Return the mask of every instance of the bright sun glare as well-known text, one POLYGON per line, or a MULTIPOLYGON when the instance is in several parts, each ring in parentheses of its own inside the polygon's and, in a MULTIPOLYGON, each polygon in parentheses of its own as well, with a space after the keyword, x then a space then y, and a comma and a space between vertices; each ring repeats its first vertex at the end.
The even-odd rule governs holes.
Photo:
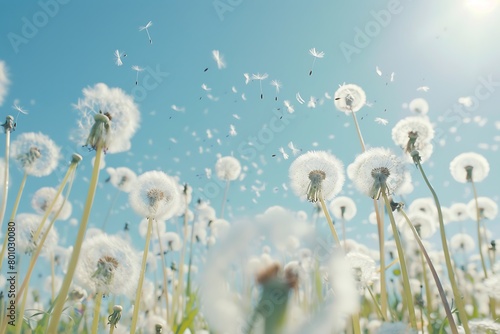
POLYGON ((482 14, 486 14, 492 12, 499 2, 499 0, 465 0, 465 4, 466 8, 473 12, 482 14))

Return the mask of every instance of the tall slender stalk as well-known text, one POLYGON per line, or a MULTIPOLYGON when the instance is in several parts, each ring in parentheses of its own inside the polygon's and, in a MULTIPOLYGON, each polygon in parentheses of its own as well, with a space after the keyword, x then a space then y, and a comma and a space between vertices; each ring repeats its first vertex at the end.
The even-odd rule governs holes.
POLYGON ((475 215, 477 226, 478 245, 481 262, 485 280, 487 277, 488 279, 488 274, 486 266, 482 249, 483 243, 481 229, 481 219, 478 200, 477 191, 475 185, 475 184, 472 178, 470 178, 470 182, 472 187, 474 197, 475 205, 475 209, 476 215, 475 215))
POLYGON ((103 152, 103 143, 100 142, 96 148, 96 153, 93 170, 90 182, 86 200, 80 225, 66 274, 57 298, 55 304, 46 333, 57 333, 57 330, 63 310, 64 304, 66 300, 76 268, 88 223, 97 186, 100 169, 100 165, 103 152))
POLYGON ((6 136, 5 149, 5 164, 4 175, 3 194, 2 201, 0 207, 0 231, 2 229, 8 195, 9 183, 9 167, 10 145, 10 135, 11 131, 15 128, 14 120, 12 116, 8 115, 6 118, 6 122, 2 125, 4 128, 6 136))
POLYGON ((169 318, 169 309, 168 284, 166 268, 165 261, 165 255, 162 242, 159 227, 159 225, 156 221, 156 232, 159 246, 160 250, 160 255, 162 263, 161 269, 162 267, 163 281, 163 288, 165 296, 166 306, 166 315, 165 319, 167 323, 170 327, 169 318))
POLYGON ((365 152, 366 150, 365 144, 362 136, 355 112, 351 111, 355 125, 358 137, 359 138, 362 150, 362 152, 365 152))
POLYGON ((329 213, 322 194, 320 194, 319 198, 323 212, 327 220, 333 237, 336 243, 336 246, 340 246, 340 240, 334 226, 333 222, 329 213))
MULTIPOLYGON (((419 246, 421 253, 424 257, 433 277, 441 299, 442 305, 444 307, 445 311, 451 330, 453 334, 458 334, 458 330, 456 325, 452 314, 451 309, 446 298, 446 294, 443 288, 438 275, 428 253, 425 248, 421 239, 417 231, 407 215, 403 209, 399 207, 399 212, 402 214, 411 230, 419 246)), ((430 303, 430 298, 428 298, 428 303, 430 303)), ((423 267, 424 273, 425 271, 425 267, 423 267)))
POLYGON ((401 270, 405 300, 408 308, 409 318, 411 327, 415 329, 417 328, 413 297, 411 290, 404 252, 402 246, 401 240, 399 234, 392 211, 391 205, 386 193, 387 191, 386 187, 383 187, 382 192, 383 197, 386 205, 386 210, 389 216, 393 233, 394 239, 396 244, 401 270))
POLYGON ((138 317, 139 312, 143 286, 144 278, 146 270, 147 258, 152 231, 153 218, 148 217, 148 226, 144 248, 141 269, 135 300, 131 325, 130 334, 135 334, 137 325, 138 317))
POLYGON ((227 196, 229 188, 230 182, 231 181, 227 180, 226 183, 224 191, 222 203, 221 210, 221 217, 223 220, 224 216, 224 211, 227 199, 227 196))
POLYGON ((466 334, 471 334, 468 323, 468 319, 463 300, 457 285, 448 246, 441 207, 438 197, 435 191, 427 177, 425 171, 424 171, 420 161, 420 157, 417 151, 412 152, 413 159, 419 170, 427 186, 431 192, 438 211, 438 216, 440 231, 441 241, 446 263, 448 275, 457 307, 462 325, 466 334))
POLYGON ((98 333, 100 316, 100 311, 103 295, 101 292, 97 292, 95 297, 94 300, 94 305, 93 320, 92 324, 91 331, 92 334, 96 333, 97 334, 98 333))

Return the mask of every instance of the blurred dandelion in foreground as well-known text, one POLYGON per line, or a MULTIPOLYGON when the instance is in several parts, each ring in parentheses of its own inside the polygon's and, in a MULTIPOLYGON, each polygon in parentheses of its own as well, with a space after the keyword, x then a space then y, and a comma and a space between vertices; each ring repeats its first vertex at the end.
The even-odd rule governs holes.
POLYGON ((311 69, 309 72, 309 76, 311 76, 313 72, 314 67, 316 59, 321 58, 323 58, 325 54, 323 51, 318 51, 314 48, 313 48, 309 50, 309 52, 313 57, 313 62, 311 68, 311 69))
POLYGON ((262 74, 258 73, 256 74, 252 74, 251 80, 259 80, 260 88, 260 98, 263 99, 262 84, 262 80, 264 80, 268 78, 268 74, 266 73, 262 74))
POLYGON ((152 44, 152 40, 149 33, 149 30, 148 30, 152 25, 153 24, 152 21, 149 21, 145 26, 141 26, 139 27, 139 31, 141 31, 145 30, 147 34, 149 41, 150 44, 152 44))
POLYGON ((220 217, 223 218, 224 216, 224 210, 227 198, 227 194, 229 189, 230 182, 236 180, 240 176, 241 170, 241 165, 239 161, 235 158, 231 156, 225 156, 218 159, 215 166, 216 174, 219 179, 226 182, 226 184, 224 192, 220 217))

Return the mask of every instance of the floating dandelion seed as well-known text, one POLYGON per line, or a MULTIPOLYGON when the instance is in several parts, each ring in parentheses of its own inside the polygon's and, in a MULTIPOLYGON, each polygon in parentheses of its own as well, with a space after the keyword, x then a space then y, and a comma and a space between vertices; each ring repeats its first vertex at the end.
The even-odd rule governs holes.
POLYGON ((292 141, 291 140, 288 144, 288 146, 292 151, 292 153, 294 156, 301 152, 303 150, 299 149, 295 148, 295 147, 292 141))
POLYGON ((313 62, 311 68, 311 69, 309 72, 309 76, 311 76, 313 72, 314 67, 316 59, 319 58, 323 58, 325 54, 323 51, 319 52, 314 48, 313 48, 309 50, 309 52, 314 58, 313 57, 313 62))
POLYGON ((382 76, 382 73, 378 66, 376 66, 376 73, 380 76, 382 76))
POLYGON ((313 96, 311 96, 307 104, 307 107, 310 108, 316 108, 317 102, 316 98, 313 96))
POLYGON ((145 69, 143 68, 142 68, 136 65, 132 66, 132 68, 135 72, 136 70, 136 79, 135 84, 138 85, 138 78, 139 72, 143 71, 145 69))
POLYGON ((390 81, 393 82, 394 80, 395 73, 393 72, 392 72, 390 77, 390 81))
POLYGON ((285 106, 288 112, 289 113, 293 113, 295 111, 293 105, 291 105, 290 101, 286 100, 284 102, 284 106, 285 106))
POLYGON ((230 130, 229 134, 232 136, 236 136, 237 134, 237 133, 235 129, 234 125, 231 124, 230 126, 230 130))
POLYGON ((14 109, 18 111, 23 114, 28 114, 28 110, 23 109, 23 108, 16 104, 15 104, 11 107, 14 109))
POLYGON ((297 93, 296 94, 296 99, 300 104, 304 104, 305 102, 305 101, 301 96, 299 92, 297 93))
POLYGON ((283 147, 281 147, 280 146, 279 151, 282 155, 284 157, 282 158, 286 160, 290 157, 289 156, 285 151, 283 147))
POLYGON ((210 89, 206 84, 202 84, 201 87, 203 90, 207 91, 211 91, 211 87, 210 89))
POLYGON ((388 120, 381 118, 377 117, 374 119, 376 123, 383 125, 387 125, 388 124, 388 120))
POLYGON ((262 74, 258 73, 256 74, 252 74, 252 80, 259 80, 260 88, 261 95, 260 93, 261 100, 262 98, 263 100, 262 84, 262 80, 264 80, 268 78, 268 74, 266 73, 262 74))
POLYGON ((226 67, 226 63, 224 61, 223 57, 218 50, 213 50, 212 53, 213 58, 216 62, 218 69, 222 69, 226 67))
POLYGON ((428 86, 421 86, 417 88, 417 91, 421 91, 426 92, 430 89, 428 86))
POLYGON ((120 53, 120 52, 117 48, 114 53, 115 59, 115 64, 118 66, 122 66, 123 64, 122 59, 120 58, 124 57, 123 58, 127 56, 125 53, 120 53))
POLYGON ((279 91, 282 86, 281 82, 278 80, 272 80, 271 83, 271 85, 275 87, 276 92, 276 96, 275 98, 276 102, 278 100, 278 96, 277 96, 279 92, 279 91))
POLYGON ((148 28, 149 29, 152 25, 152 21, 149 21, 145 26, 141 26, 139 27, 139 31, 147 30, 146 31, 147 35, 149 39, 150 44, 152 44, 152 40, 150 36, 148 28))
POLYGON ((244 75, 245 79, 245 84, 248 84, 249 83, 251 79, 249 74, 247 73, 242 74, 244 75))

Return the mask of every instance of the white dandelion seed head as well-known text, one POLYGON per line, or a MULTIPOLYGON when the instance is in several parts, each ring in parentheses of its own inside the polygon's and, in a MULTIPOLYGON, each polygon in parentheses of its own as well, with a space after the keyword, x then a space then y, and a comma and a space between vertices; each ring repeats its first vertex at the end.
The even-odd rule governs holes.
POLYGON ((349 221, 354 218, 357 212, 357 208, 355 202, 350 197, 344 196, 340 196, 333 199, 330 203, 329 207, 333 215, 337 219, 344 219, 345 221, 349 221))
POLYGON ((490 168, 488 161, 485 157, 480 154, 473 152, 468 152, 457 155, 450 163, 450 171, 452 176, 457 182, 464 183, 468 182, 472 177, 472 181, 476 182, 480 182, 484 180, 489 174, 490 168))
POLYGON ((409 206, 407 211, 410 213, 417 212, 423 213, 427 215, 432 218, 437 218, 438 214, 437 212, 437 208, 433 199, 433 198, 429 197, 426 197, 422 198, 418 198, 412 201, 412 202, 409 206))
POLYGON ((469 219, 467 205, 466 203, 455 203, 451 205, 450 209, 451 217, 451 221, 464 221, 468 219, 469 219))
POLYGON ((232 181, 236 180, 239 176, 241 172, 241 165, 238 159, 231 156, 225 156, 218 159, 215 166, 216 173, 218 178, 225 181, 232 181))
POLYGON ((55 200, 55 202, 51 211, 51 215, 56 215, 60 209, 57 219, 63 220, 67 220, 71 216, 72 210, 72 205, 68 200, 64 201, 64 198, 61 193, 56 199, 55 196, 57 192, 56 188, 48 187, 42 187, 36 191, 32 198, 31 204, 33 209, 39 214, 43 215, 48 209, 52 202, 55 200))
MULTIPOLYGON (((486 219, 491 220, 495 219, 498 213, 498 206, 496 202, 492 199, 488 197, 478 197, 477 200, 478 203, 477 208, 479 211, 479 215, 480 219, 486 219)), ((470 219, 476 220, 476 212, 477 214, 476 206, 476 202, 474 198, 467 203, 467 212, 470 219)))
MULTIPOLYGON (((17 227, 16 234, 17 248, 19 252, 31 254, 40 242, 43 235, 47 233, 47 224, 44 225, 38 238, 34 240, 34 235, 39 228, 42 217, 38 215, 25 213, 21 213, 16 216, 15 220, 17 227)), ((42 247, 42 254, 46 255, 51 253, 58 242, 58 233, 54 227, 49 230, 45 241, 42 247)))
POLYGON ((360 294, 363 295, 364 294, 364 290, 367 286, 371 286, 377 278, 376 264, 374 260, 369 256, 365 254, 358 252, 350 252, 346 254, 346 260, 351 267, 354 278, 357 283, 357 286, 360 294))
POLYGON ((359 111, 366 103, 366 94, 362 88, 354 84, 344 84, 338 88, 334 95, 334 102, 337 109, 347 114, 359 111))
POLYGON ((463 252, 467 253, 473 251, 475 248, 475 242, 473 238, 469 235, 465 233, 458 233, 454 235, 453 235, 450 240, 450 248, 454 253, 457 252, 463 252))
POLYGON ((2 106, 6 95, 7 95, 8 90, 10 83, 8 72, 5 62, 0 60, 0 106, 2 106))
POLYGON ((11 157, 16 160, 20 168, 29 175, 40 177, 46 176, 53 172, 57 166, 61 157, 60 148, 47 136, 41 133, 28 132, 20 134, 11 144, 11 157))
POLYGON ((319 195, 322 195, 324 200, 330 200, 341 191, 345 180, 344 170, 342 162, 333 155, 325 151, 309 151, 296 158, 290 166, 289 173, 290 184, 295 194, 300 197, 313 202, 319 200, 319 195))
POLYGON ((427 114, 429 110, 429 106, 427 101, 423 98, 415 98, 408 104, 408 108, 413 112, 421 115, 425 115, 427 114))
POLYGON ((112 185, 119 190, 124 192, 129 193, 132 189, 133 184, 137 178, 137 174, 127 167, 121 167, 115 168, 109 167, 105 169, 109 175, 109 180, 112 185))
POLYGON ((140 112, 132 97, 119 88, 111 88, 103 83, 98 83, 92 87, 88 87, 83 89, 84 98, 78 100, 74 107, 79 111, 80 117, 78 121, 78 126, 70 135, 70 139, 81 145, 85 145, 95 121, 94 116, 100 111, 110 118, 109 125, 109 136, 106 138, 107 152, 112 153, 117 153, 129 150, 131 146, 131 139, 139 127, 140 121, 140 112))
POLYGON ((99 292, 106 295, 110 294, 115 295, 123 295, 132 298, 136 291, 137 283, 139 279, 140 263, 139 252, 133 249, 128 242, 121 238, 116 236, 108 235, 103 233, 94 237, 85 239, 75 273, 75 280, 83 287, 93 294, 99 292))
MULTIPOLYGON (((417 211, 408 213, 408 217, 411 223, 417 231, 421 239, 425 239, 429 238, 434 235, 437 230, 437 226, 434 219, 430 216, 422 212, 417 211)), ((397 224, 400 231, 406 240, 414 240, 414 235, 405 218, 404 217, 399 220, 397 224)))
POLYGON ((323 51, 317 51, 316 48, 311 48, 309 51, 309 52, 313 57, 318 58, 323 58, 325 54, 323 51))
POLYGON ((434 137, 434 130, 432 125, 427 117, 411 116, 403 119, 396 123, 396 124, 392 129, 392 138, 395 144, 399 146, 404 149, 407 149, 409 140, 409 134, 416 134, 417 136, 415 143, 415 149, 420 150, 424 145, 422 144, 429 143, 434 137))
POLYGON ((478 334, 500 333, 500 324, 490 319, 475 319, 469 321, 469 325, 471 332, 471 333, 478 334))
POLYGON ((180 202, 179 186, 175 180, 163 172, 159 171, 149 171, 138 176, 129 195, 129 202, 131 206, 138 215, 159 220, 168 220, 176 213, 180 202))
POLYGON ((213 236, 217 237, 215 238, 223 237, 226 235, 230 225, 228 221, 223 219, 216 219, 212 221, 211 222, 209 226, 213 236))
POLYGON ((406 167, 401 158, 393 154, 391 150, 384 148, 370 148, 363 153, 357 156, 353 163, 347 168, 347 173, 349 178, 354 184, 359 191, 373 198, 378 198, 384 185, 387 189, 387 195, 398 194, 399 189, 404 182, 406 174, 406 167))

